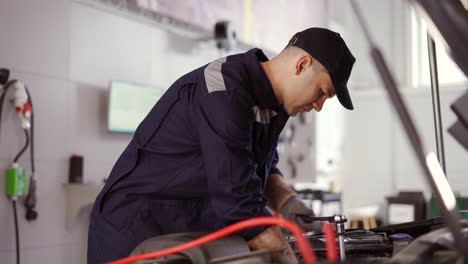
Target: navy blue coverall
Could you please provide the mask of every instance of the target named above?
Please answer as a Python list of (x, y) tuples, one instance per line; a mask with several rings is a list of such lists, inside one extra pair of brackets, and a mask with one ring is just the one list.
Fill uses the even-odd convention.
[[(279, 135), (289, 117), (279, 104), (260, 62), (268, 60), (261, 50), (253, 49), (247, 52), (218, 59), (181, 77), (165, 93), (138, 127), (132, 139), (114, 166), (104, 188), (97, 198), (92, 211), (88, 237), (88, 264), (101, 263), (127, 256), (142, 240), (159, 235), (183, 232), (211, 232), (238, 221), (260, 216), (270, 216), (264, 195), (265, 184), (270, 174), (281, 173), (277, 167), (278, 157), (276, 150)], [(248, 240), (263, 231), (264, 227), (257, 227), (238, 233)]]

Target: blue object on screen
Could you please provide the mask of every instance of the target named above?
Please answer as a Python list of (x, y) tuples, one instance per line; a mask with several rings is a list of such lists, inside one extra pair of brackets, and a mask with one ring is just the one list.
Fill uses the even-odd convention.
[(152, 108), (161, 97), (165, 91), (164, 89), (153, 86), (133, 83), (124, 81), (112, 80), (109, 87), (108, 102), (108, 131), (113, 132), (130, 133), (134, 133), (136, 129)]

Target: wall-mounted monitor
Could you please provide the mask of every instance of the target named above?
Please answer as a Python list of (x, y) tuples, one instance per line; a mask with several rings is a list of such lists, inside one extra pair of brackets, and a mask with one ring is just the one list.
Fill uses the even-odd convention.
[(110, 81), (108, 97), (108, 131), (112, 132), (131, 133), (135, 132), (137, 127), (146, 116), (163, 94), (165, 90), (160, 87), (116, 80)]

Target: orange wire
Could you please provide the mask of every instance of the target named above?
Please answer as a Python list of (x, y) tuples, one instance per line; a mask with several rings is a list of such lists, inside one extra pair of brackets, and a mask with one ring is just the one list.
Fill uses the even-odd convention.
[(110, 264), (122, 264), (134, 262), (147, 259), (153, 259), (187, 250), (207, 243), (218, 239), (247, 228), (269, 225), (277, 225), (287, 229), (295, 236), (298, 249), (301, 253), (305, 264), (312, 264), (316, 262), (316, 257), (312, 250), (310, 243), (305, 238), (301, 229), (295, 224), (285, 219), (272, 217), (259, 217), (238, 222), (219, 230), (183, 244), (157, 251), (131, 256), (107, 263)]
[(332, 263), (338, 261), (338, 255), (336, 237), (332, 224), (327, 223), (329, 224), (325, 224), (322, 226), (322, 230), (325, 236), (326, 253), (328, 262)]

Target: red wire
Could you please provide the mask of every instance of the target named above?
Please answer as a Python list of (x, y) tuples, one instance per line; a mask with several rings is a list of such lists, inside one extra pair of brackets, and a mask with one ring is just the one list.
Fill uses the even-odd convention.
[(334, 230), (332, 224), (324, 224), (322, 228), (322, 230), (325, 236), (325, 240), (326, 250), (327, 260), (330, 262), (336, 262), (338, 259), (338, 255), (336, 239), (335, 231)]
[(238, 222), (219, 230), (183, 244), (157, 251), (131, 256), (107, 263), (110, 264), (121, 264), (134, 262), (147, 259), (153, 259), (187, 250), (191, 248), (199, 246), (218, 239), (247, 228), (269, 225), (277, 225), (287, 229), (295, 236), (298, 249), (301, 253), (305, 264), (311, 264), (315, 263), (316, 259), (309, 242), (305, 238), (301, 229), (295, 224), (287, 220), (281, 218), (267, 217), (258, 217)]

